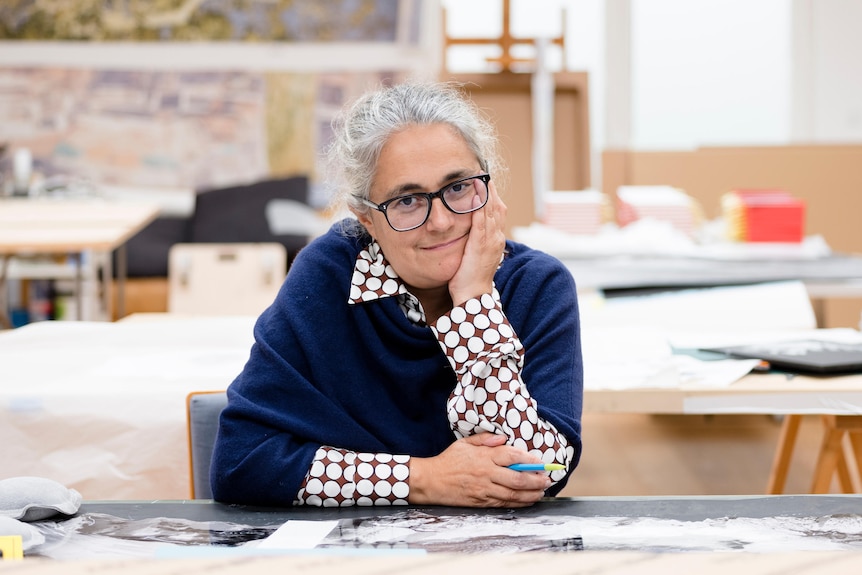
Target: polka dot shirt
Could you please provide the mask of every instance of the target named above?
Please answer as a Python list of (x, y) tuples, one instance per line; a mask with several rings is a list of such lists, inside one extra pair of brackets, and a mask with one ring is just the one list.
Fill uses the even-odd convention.
[[(508, 439), (507, 443), (537, 455), (546, 463), (558, 463), (568, 466), (575, 454), (564, 435), (538, 416), (535, 402), (519, 377), (523, 362), (523, 347), (503, 311), (496, 288), (492, 293), (471, 299), (453, 309), (430, 326), (459, 380), (447, 401), (447, 414), (453, 433), (459, 438), (482, 432), (504, 434)], [(382, 505), (407, 504), (409, 492), (409, 456), (380, 453), (359, 453), (332, 446), (322, 446), (318, 450), (294, 503), (319, 506)], [(425, 325), (425, 315), (419, 300), (409, 292), (394, 270), (386, 261), (378, 244), (374, 241), (357, 256), (348, 304), (355, 305), (385, 297), (397, 297), (402, 310), (413, 323)], [(551, 480), (558, 481), (565, 476), (565, 470), (551, 472)]]

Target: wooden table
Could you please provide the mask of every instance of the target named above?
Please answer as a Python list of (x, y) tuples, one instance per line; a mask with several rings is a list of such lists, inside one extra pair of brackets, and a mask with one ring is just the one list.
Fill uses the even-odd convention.
[[(117, 249), (117, 306), (119, 316), (124, 315), (124, 293), (126, 273), (125, 242), (158, 216), (159, 208), (151, 204), (103, 200), (99, 198), (66, 198), (44, 199), (7, 198), (0, 200), (0, 304), (5, 299), (8, 262), (15, 257), (50, 255), (65, 255), (75, 261), (75, 293), (79, 318), (81, 309), (82, 260), (85, 253), (92, 252), (104, 256), (101, 275), (103, 304), (109, 318), (111, 313), (111, 292), (110, 285), (113, 275), (110, 253)], [(6, 314), (6, 305), (0, 307), (0, 327), (9, 327), (10, 322)]]
[[(86, 498), (125, 499), (188, 498), (189, 474), (185, 401), (189, 392), (225, 390), (246, 363), (253, 340), (254, 316), (212, 317), (164, 314), (135, 314), (119, 322), (38, 322), (13, 330), (0, 332), (0, 427), (4, 456), (0, 461), (0, 478), (28, 475), (51, 477), (82, 492)], [(700, 414), (744, 413), (785, 414), (785, 427), (791, 432), (794, 418), (809, 413), (835, 419), (836, 434), (843, 436), (852, 423), (856, 439), (862, 418), (862, 374), (822, 379), (798, 376), (790, 379), (780, 374), (752, 374), (720, 389), (694, 386), (650, 389), (586, 390), (584, 411), (596, 413)], [(782, 461), (789, 461), (795, 437), (790, 433), (777, 450), (769, 491), (780, 493)], [(840, 466), (836, 448), (822, 452), (820, 468), (824, 477), (831, 478)]]
[[(766, 491), (771, 494), (779, 494), (783, 491), (801, 419), (804, 414), (820, 414), (824, 425), (824, 434), (811, 488), (811, 493), (828, 493), (833, 476), (837, 473), (842, 490), (846, 493), (855, 492), (849, 470), (849, 462), (854, 460), (858, 473), (862, 478), (862, 374), (824, 377), (791, 375), (780, 373), (756, 374), (752, 373), (725, 388), (705, 388), (693, 386), (670, 388), (607, 390), (589, 390), (585, 392), (585, 411), (607, 413), (679, 414), (716, 414), (739, 413), (785, 415)], [(843, 444), (846, 436), (849, 445), (846, 453)]]

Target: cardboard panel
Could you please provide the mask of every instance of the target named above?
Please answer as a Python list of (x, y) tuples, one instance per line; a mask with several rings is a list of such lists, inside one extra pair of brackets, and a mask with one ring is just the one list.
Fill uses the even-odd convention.
[(824, 299), (820, 301), (818, 320), (818, 327), (835, 328), (841, 327), (858, 329), (862, 328), (862, 298), (834, 298)]
[(612, 195), (621, 183), (635, 185), (662, 184), (680, 187), (701, 202), (706, 216), (712, 219), (720, 214), (720, 196), (733, 188), (781, 188), (806, 201), (807, 207), (805, 234), (821, 234), (833, 249), (841, 252), (862, 253), (862, 226), (859, 219), (862, 211), (862, 145), (824, 146), (725, 147), (703, 148), (691, 151), (647, 152), (613, 150), (603, 153), (603, 190)]

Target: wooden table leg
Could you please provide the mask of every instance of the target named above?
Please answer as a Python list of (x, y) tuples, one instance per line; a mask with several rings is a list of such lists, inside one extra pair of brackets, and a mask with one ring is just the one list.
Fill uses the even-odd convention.
[[(846, 477), (842, 481), (842, 488), (845, 493), (857, 493), (862, 491), (862, 416), (858, 415), (851, 416), (835, 416), (835, 427), (843, 432), (848, 439), (847, 444), (842, 446), (841, 457)], [(854, 487), (850, 470), (851, 466), (855, 467), (858, 483), (858, 488)]]
[(767, 488), (767, 494), (779, 494), (783, 493), (791, 459), (802, 416), (797, 414), (785, 415), (778, 443), (774, 456)]
[(859, 490), (862, 491), (862, 429), (857, 428), (848, 432), (849, 441), (851, 446), (857, 472), (857, 478), (859, 482)]
[(839, 451), (836, 468), (837, 473), (841, 490), (845, 494), (854, 492), (854, 488), (845, 454), (843, 440), (847, 433), (848, 432), (841, 432), (841, 438), (842, 442)]
[(839, 464), (839, 460), (843, 458), (842, 451), (842, 440), (845, 433), (845, 429), (839, 429), (836, 424), (836, 416), (832, 415), (823, 415), (824, 432), (820, 450), (815, 470), (815, 474), (812, 484), (811, 492), (817, 494), (829, 493), (832, 479)]

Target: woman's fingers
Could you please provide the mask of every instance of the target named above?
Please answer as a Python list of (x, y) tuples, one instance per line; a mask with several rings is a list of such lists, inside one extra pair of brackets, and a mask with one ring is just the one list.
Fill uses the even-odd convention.
[(483, 507), (521, 507), (530, 505), (540, 499), (551, 483), (546, 474), (517, 472), (507, 468), (509, 464), (535, 459), (514, 447), (499, 444), (506, 441), (504, 436), (487, 433), (475, 435), (456, 441), (438, 456), (430, 458), (412, 458), (410, 478), (410, 503), (422, 504), (432, 502), (449, 505)]

